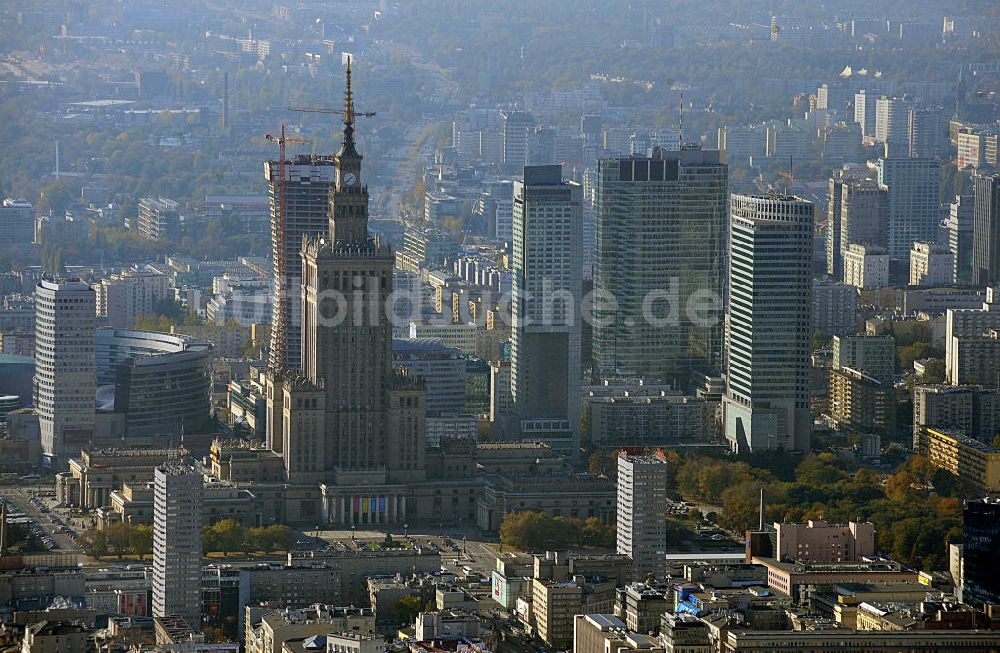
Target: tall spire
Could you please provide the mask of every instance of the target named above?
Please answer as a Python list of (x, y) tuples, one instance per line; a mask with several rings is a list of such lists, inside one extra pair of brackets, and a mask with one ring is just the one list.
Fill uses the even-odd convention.
[(345, 125), (349, 126), (353, 126), (354, 118), (354, 107), (352, 95), (351, 80), (351, 58), (349, 55), (347, 59), (346, 74), (345, 109), (344, 116)]
[(345, 126), (343, 132), (344, 136), (342, 146), (337, 156), (358, 156), (355, 146), (353, 134), (354, 133), (355, 110), (353, 101), (351, 81), (351, 58), (349, 55), (347, 59), (346, 76), (344, 120)]

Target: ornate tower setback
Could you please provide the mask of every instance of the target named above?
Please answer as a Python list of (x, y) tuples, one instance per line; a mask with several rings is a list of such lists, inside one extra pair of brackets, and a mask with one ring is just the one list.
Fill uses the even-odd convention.
[(399, 394), (403, 381), (395, 377), (392, 367), (392, 330), (387, 307), (393, 284), (394, 251), (368, 234), (368, 188), (361, 182), (362, 160), (354, 142), (354, 109), (348, 65), (342, 145), (335, 156), (337, 175), (329, 195), (329, 237), (308, 239), (303, 246), (302, 315), (303, 373), (310, 381), (325, 390), (325, 436), (322, 448), (326, 479), (337, 485), (384, 483), (393, 478), (421, 479), (426, 441), (424, 420), (412, 418), (413, 407), (423, 407), (423, 388), (408, 387), (406, 401)]

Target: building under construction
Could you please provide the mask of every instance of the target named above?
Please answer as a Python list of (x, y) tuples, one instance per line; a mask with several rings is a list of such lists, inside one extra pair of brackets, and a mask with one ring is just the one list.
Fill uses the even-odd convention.
[[(298, 369), (300, 365), (301, 335), (301, 308), (299, 298), (301, 278), (301, 265), (300, 250), (304, 236), (313, 237), (329, 233), (328, 198), (330, 186), (335, 181), (336, 169), (333, 157), (323, 156), (297, 155), (285, 163), (285, 179), (286, 223), (282, 239), (278, 227), (280, 200), (279, 161), (265, 161), (265, 174), (269, 187), (272, 241), (272, 258), (275, 278), (274, 289), (282, 289), (286, 294), (285, 301), (275, 301), (272, 325), (282, 324), (280, 311), (284, 311), (283, 329), (273, 328), (270, 350), (272, 356), (284, 349), (285, 361), (270, 360), (272, 366)], [(281, 283), (281, 268), (278, 257), (283, 257), (285, 281)], [(277, 338), (285, 338), (283, 349), (279, 345)]]

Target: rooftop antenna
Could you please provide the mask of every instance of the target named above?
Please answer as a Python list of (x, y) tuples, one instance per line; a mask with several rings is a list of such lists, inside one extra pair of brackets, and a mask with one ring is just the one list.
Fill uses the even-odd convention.
[(225, 70), (223, 80), (223, 101), (221, 123), (221, 129), (224, 134), (228, 132), (230, 126), (229, 115), (229, 80), (228, 71)]
[(679, 128), (678, 133), (678, 151), (683, 150), (683, 92), (681, 91), (679, 96), (678, 117)]
[(187, 452), (185, 448), (184, 437), (185, 437), (184, 420), (182, 415), (180, 426), (180, 437), (179, 456), (180, 462), (183, 462)]
[(794, 157), (790, 155), (789, 160), (789, 167), (788, 171), (779, 171), (779, 176), (784, 177), (786, 181), (784, 192), (787, 196), (789, 193), (789, 187), (788, 182), (794, 182), (795, 178), (794, 171)]
[(965, 65), (964, 63), (960, 65), (959, 69), (957, 82), (955, 88), (955, 107), (954, 118), (958, 119), (960, 115), (961, 102), (964, 98), (964, 73)]
[(761, 487), (760, 492), (759, 515), (759, 526), (758, 531), (763, 532), (764, 531), (765, 509), (765, 502), (764, 487)]

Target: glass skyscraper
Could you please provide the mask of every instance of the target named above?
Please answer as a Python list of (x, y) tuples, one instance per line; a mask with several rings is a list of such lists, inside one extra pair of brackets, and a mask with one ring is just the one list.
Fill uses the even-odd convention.
[(964, 528), (964, 564), (963, 583), (961, 600), (972, 605), (995, 604), (1000, 603), (1000, 576), (996, 569), (996, 562), (1000, 553), (1000, 499), (986, 498), (967, 502), (963, 514)]
[[(636, 377), (665, 381), (677, 386), (686, 384), (693, 369), (719, 368), (721, 359), (722, 307), (728, 178), (728, 166), (722, 162), (718, 151), (686, 146), (680, 151), (651, 150), (651, 156), (608, 159), (599, 162), (597, 188), (597, 255), (595, 275), (596, 318), (594, 328), (594, 374), (595, 378)], [(689, 314), (688, 303), (702, 307), (714, 302), (714, 308)]]
[(727, 393), (724, 399), (724, 425), (726, 436), (733, 450), (739, 452), (763, 449), (809, 450), (812, 425), (809, 398), (811, 323), (813, 204), (800, 198), (774, 195), (762, 196), (733, 195), (731, 201), (729, 304), (727, 316)]
[(582, 187), (577, 183), (563, 180), (560, 166), (525, 166), (523, 179), (514, 182), (513, 231), (512, 352), (511, 391), (516, 411), (521, 421), (520, 432), (524, 439), (544, 440), (574, 456), (578, 455), (581, 372), (581, 339), (580, 308), (582, 281), (581, 231)]

